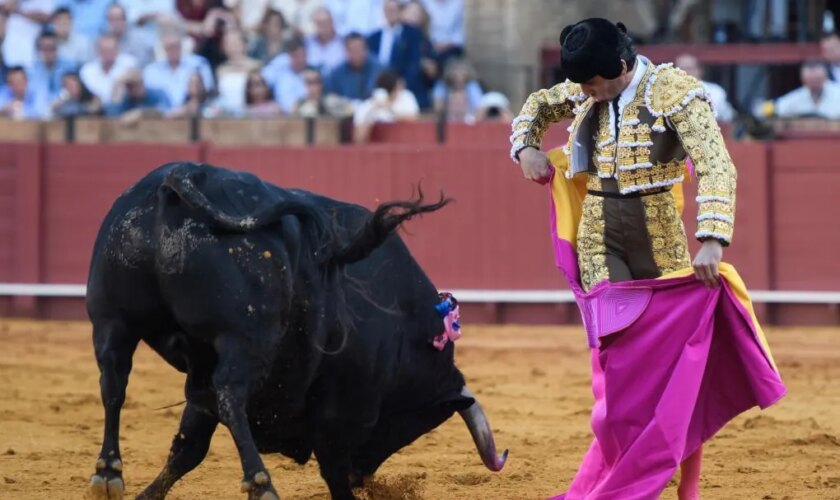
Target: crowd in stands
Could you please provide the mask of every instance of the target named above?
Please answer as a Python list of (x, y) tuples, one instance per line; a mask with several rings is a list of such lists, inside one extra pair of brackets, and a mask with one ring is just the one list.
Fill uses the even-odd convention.
[(318, 116), (351, 117), (363, 139), (374, 122), (416, 119), (421, 113), (444, 112), (450, 120), (510, 119), (508, 100), (498, 93), (485, 93), (465, 55), (464, 0), (0, 0), (0, 116), (15, 119), (47, 119), (86, 115), (103, 115), (129, 121), (146, 116), (173, 117), (235, 117)]

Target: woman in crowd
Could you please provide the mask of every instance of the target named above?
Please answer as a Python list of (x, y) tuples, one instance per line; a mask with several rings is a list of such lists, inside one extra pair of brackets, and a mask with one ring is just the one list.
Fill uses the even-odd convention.
[(243, 111), (245, 104), (246, 87), (249, 73), (260, 68), (260, 62), (248, 56), (246, 50), (246, 40), (243, 32), (236, 30), (228, 30), (223, 37), (223, 49), (226, 61), (217, 68), (217, 83), (219, 94), (219, 105), (227, 112)]
[(272, 90), (262, 76), (260, 69), (250, 71), (247, 78), (245, 94), (245, 107), (244, 114), (248, 117), (276, 117), (281, 115), (281, 110), (279, 105), (275, 99)]
[(260, 29), (249, 50), (249, 55), (263, 64), (266, 64), (272, 60), (279, 54), (284, 51), (286, 43), (292, 38), (292, 30), (288, 25), (283, 15), (279, 11), (273, 10), (267, 10), (261, 25)]
[(82, 82), (78, 72), (71, 72), (63, 75), (62, 80), (62, 89), (56, 101), (51, 104), (51, 111), (53, 116), (62, 118), (73, 116), (98, 115), (102, 113), (102, 103)]
[(453, 59), (448, 64), (443, 75), (443, 79), (436, 84), (433, 90), (433, 100), (435, 112), (446, 113), (448, 121), (472, 122), (479, 107), (483, 91), (475, 76), (475, 71), (472, 65), (464, 59)]

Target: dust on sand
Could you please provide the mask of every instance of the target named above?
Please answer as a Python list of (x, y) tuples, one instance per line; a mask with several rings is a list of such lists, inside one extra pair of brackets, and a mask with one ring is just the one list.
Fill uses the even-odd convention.
[[(457, 416), (387, 461), (362, 496), (369, 499), (541, 499), (565, 489), (590, 441), (589, 411), (592, 401), (584, 336), (578, 327), (485, 327), (469, 326), (458, 344), (456, 361), (485, 408), (496, 433), (497, 444), (512, 451), (505, 470), (497, 475), (484, 470), (464, 425)], [(89, 325), (82, 323), (14, 321), (0, 320), (0, 499), (83, 498), (101, 442), (103, 419)], [(751, 411), (728, 425), (707, 445), (702, 496), (711, 499), (840, 499), (840, 329), (770, 329), (769, 338), (790, 394), (768, 412)], [(122, 448), (128, 497), (132, 497), (153, 479), (166, 459), (170, 441), (177, 429), (181, 408), (156, 409), (182, 400), (183, 377), (144, 346), (137, 351), (122, 417)], [(241, 499), (239, 461), (229, 434), (220, 426), (206, 461), (174, 486), (169, 499)], [(281, 456), (263, 457), (283, 499), (329, 498), (314, 461), (302, 467)], [(662, 498), (676, 498), (673, 485)]]

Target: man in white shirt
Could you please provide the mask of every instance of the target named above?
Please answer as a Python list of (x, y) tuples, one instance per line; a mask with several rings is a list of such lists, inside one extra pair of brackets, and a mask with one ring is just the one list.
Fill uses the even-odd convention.
[(675, 66), (701, 81), (709, 96), (716, 115), (716, 119), (718, 123), (728, 123), (732, 121), (736, 113), (728, 101), (727, 92), (719, 85), (713, 82), (706, 81), (702, 79), (703, 68), (699, 61), (695, 56), (688, 54), (682, 54), (675, 59)]
[(777, 116), (784, 118), (811, 117), (820, 117), (830, 119), (840, 119), (840, 84), (828, 80), (828, 73), (824, 64), (820, 61), (808, 61), (801, 67), (801, 78), (803, 86), (788, 93), (777, 99), (775, 106)]
[(325, 4), (332, 14), (337, 32), (340, 36), (344, 37), (351, 33), (358, 33), (364, 36), (369, 35), (384, 26), (385, 22), (383, 11), (384, 0), (326, 0)]
[(8, 13), (8, 18), (6, 28), (6, 35), (3, 41), (2, 52), (4, 62), (8, 66), (20, 65), (26, 67), (31, 66), (35, 59), (35, 42), (38, 35), (49, 20), (55, 5), (55, 0), (7, 0), (2, 5)]
[(87, 88), (100, 99), (103, 105), (111, 104), (114, 84), (130, 69), (137, 67), (137, 60), (130, 55), (119, 53), (119, 42), (114, 36), (106, 34), (99, 37), (97, 44), (98, 58), (85, 64), (80, 71), (80, 78)]
[(346, 58), (344, 43), (335, 30), (332, 16), (327, 8), (321, 7), (312, 14), (316, 33), (306, 38), (306, 49), (308, 65), (319, 70), (325, 75), (344, 62)]
[(358, 105), (353, 117), (355, 142), (368, 142), (374, 125), (379, 122), (388, 123), (399, 121), (412, 121), (418, 118), (420, 111), (419, 105), (413, 94), (405, 88), (405, 84), (395, 72), (388, 70), (381, 73), (377, 79), (376, 87), (371, 98)]

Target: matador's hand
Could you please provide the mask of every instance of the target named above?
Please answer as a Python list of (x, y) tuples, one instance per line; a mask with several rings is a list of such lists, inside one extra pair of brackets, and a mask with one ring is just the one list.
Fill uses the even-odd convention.
[(547, 155), (543, 152), (533, 147), (528, 147), (520, 151), (519, 156), (520, 164), (525, 178), (542, 184), (546, 184), (550, 178), (552, 167), (549, 162)]
[(706, 239), (703, 243), (693, 262), (693, 267), (697, 278), (705, 283), (708, 287), (713, 288), (719, 286), (719, 266), (722, 259), (723, 248), (720, 242), (715, 239)]

